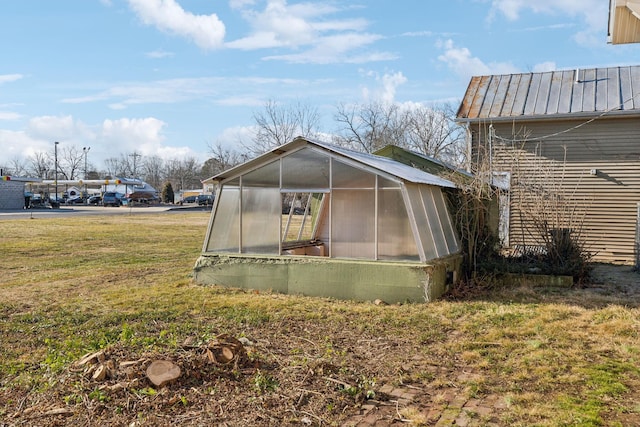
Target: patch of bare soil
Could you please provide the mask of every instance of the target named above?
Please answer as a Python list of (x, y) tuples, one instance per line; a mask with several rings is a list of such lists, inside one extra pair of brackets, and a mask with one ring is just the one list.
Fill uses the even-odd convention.
[(635, 299), (640, 298), (640, 273), (631, 266), (625, 265), (621, 265), (598, 263), (593, 265), (592, 278), (591, 283), (585, 288), (595, 292), (611, 295), (617, 295), (621, 297), (629, 297)]

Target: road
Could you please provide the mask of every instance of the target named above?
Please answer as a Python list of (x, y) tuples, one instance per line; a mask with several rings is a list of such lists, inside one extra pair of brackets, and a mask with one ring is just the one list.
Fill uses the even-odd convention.
[(131, 214), (170, 213), (190, 211), (210, 211), (212, 207), (196, 206), (137, 206), (129, 207), (125, 206), (117, 207), (89, 206), (76, 205), (68, 206), (63, 205), (58, 209), (0, 210), (0, 220), (34, 218), (42, 218), (68, 216), (87, 215), (108, 215)]

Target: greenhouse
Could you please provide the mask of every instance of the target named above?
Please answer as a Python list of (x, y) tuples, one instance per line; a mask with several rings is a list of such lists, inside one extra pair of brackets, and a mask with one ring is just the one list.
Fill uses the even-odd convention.
[(455, 278), (460, 265), (459, 246), (442, 188), (456, 188), (452, 182), (384, 157), (354, 151), (329, 144), (300, 137), (255, 159), (208, 179), (219, 185), (202, 251), (194, 270), (196, 282), (278, 292), (361, 300), (381, 299), (387, 302), (412, 301), (429, 301), (441, 295)]

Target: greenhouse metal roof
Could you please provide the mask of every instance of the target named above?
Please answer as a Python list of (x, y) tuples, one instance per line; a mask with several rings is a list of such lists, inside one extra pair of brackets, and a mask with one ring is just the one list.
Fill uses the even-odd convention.
[(456, 188), (455, 184), (451, 181), (409, 166), (388, 158), (367, 153), (360, 152), (331, 144), (307, 138), (298, 137), (292, 141), (275, 148), (264, 154), (254, 159), (216, 175), (203, 182), (211, 182), (222, 181), (237, 176), (266, 162), (273, 160), (287, 152), (295, 150), (305, 146), (313, 146), (351, 160), (373, 169), (390, 174), (405, 181), (418, 184), (425, 184), (449, 188)]

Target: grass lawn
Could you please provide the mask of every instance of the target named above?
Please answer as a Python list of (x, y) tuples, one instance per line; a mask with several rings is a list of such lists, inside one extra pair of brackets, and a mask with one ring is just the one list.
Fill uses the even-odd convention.
[[(248, 425), (357, 425), (368, 414), (392, 425), (446, 425), (447, 417), (459, 424), (511, 426), (640, 426), (640, 301), (578, 289), (500, 289), (465, 300), (447, 298), (428, 304), (382, 305), (198, 286), (192, 282), (191, 271), (201, 249), (209, 213), (196, 212), (6, 220), (0, 222), (0, 426), (119, 425)], [(181, 368), (181, 378), (163, 387), (154, 386), (145, 376), (146, 366), (158, 359), (171, 361)], [(209, 354), (224, 333), (243, 341), (244, 353), (231, 363), (219, 363)], [(402, 400), (394, 390), (404, 390), (411, 396)], [(82, 357), (92, 352), (96, 356), (81, 364)]]

